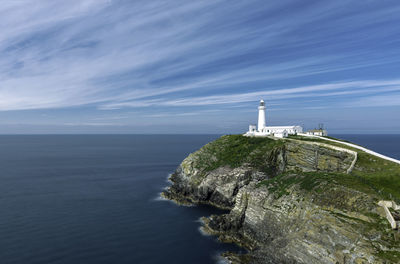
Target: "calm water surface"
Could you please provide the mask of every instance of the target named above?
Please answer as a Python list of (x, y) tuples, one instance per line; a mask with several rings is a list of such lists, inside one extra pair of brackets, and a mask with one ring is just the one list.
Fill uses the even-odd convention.
[[(187, 155), (218, 136), (209, 135), (165, 136), (115, 135), (94, 135), (54, 136), (45, 135), (41, 136), (0, 136), (0, 263), (86, 263), (90, 264), (115, 263), (216, 263), (218, 255), (223, 251), (240, 249), (232, 245), (220, 244), (214, 237), (201, 235), (199, 217), (221, 212), (215, 209), (203, 206), (183, 207), (159, 199), (159, 194), (167, 184), (167, 177)], [(383, 136), (337, 135), (337, 137), (350, 140), (392, 157), (400, 158), (400, 136)]]
[(135, 135), (79, 136), (0, 136), (0, 263), (96, 263), (216, 263), (218, 254), (227, 250), (238, 250), (235, 246), (218, 243), (214, 237), (202, 235), (199, 231), (199, 217), (220, 212), (210, 207), (180, 207), (168, 201), (160, 201), (159, 194), (167, 184), (167, 177), (187, 155), (218, 136), (139, 136)]
[(332, 136), (337, 138), (347, 140), (370, 149), (379, 153), (396, 159), (400, 159), (400, 135), (396, 134), (388, 135), (366, 135), (348, 134), (350, 135), (337, 134)]

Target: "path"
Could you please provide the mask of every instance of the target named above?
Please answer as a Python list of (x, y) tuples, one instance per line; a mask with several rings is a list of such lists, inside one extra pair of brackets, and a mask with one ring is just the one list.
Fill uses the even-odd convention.
[(301, 134), (298, 135), (310, 137), (317, 138), (338, 143), (346, 145), (363, 151), (367, 153), (381, 158), (387, 160), (400, 164), (400, 160), (395, 159), (381, 154), (368, 149), (351, 143), (341, 141), (328, 138), (319, 136), (310, 135), (301, 133)]

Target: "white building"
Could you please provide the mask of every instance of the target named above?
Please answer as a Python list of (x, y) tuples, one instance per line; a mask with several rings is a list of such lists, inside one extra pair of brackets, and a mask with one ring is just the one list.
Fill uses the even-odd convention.
[(251, 136), (267, 136), (269, 135), (281, 138), (287, 137), (289, 135), (293, 135), (304, 132), (302, 127), (297, 125), (291, 126), (266, 126), (266, 116), (265, 109), (266, 111), (265, 103), (262, 99), (258, 108), (259, 112), (258, 113), (258, 126), (252, 125), (249, 126), (249, 131), (244, 135)]
[(328, 134), (327, 130), (323, 129), (312, 129), (314, 130), (310, 130), (305, 133), (308, 135), (323, 136), (328, 136)]
[(279, 138), (283, 138), (288, 137), (288, 133), (286, 129), (282, 131), (278, 131), (274, 133), (274, 136)]

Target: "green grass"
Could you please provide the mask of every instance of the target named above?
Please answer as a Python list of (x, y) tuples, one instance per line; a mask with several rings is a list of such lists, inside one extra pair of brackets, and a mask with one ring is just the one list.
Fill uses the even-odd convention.
[[(359, 154), (355, 167), (350, 174), (333, 172), (323, 172), (281, 171), (276, 167), (283, 162), (279, 159), (285, 151), (286, 140), (275, 140), (270, 138), (250, 137), (245, 137), (241, 135), (226, 135), (206, 145), (194, 155), (194, 166), (202, 172), (198, 177), (199, 182), (206, 173), (223, 166), (228, 166), (232, 168), (236, 168), (244, 164), (248, 164), (256, 171), (262, 171), (272, 178), (264, 180), (258, 183), (258, 187), (267, 188), (276, 199), (286, 195), (290, 195), (292, 190), (303, 191), (296, 199), (301, 200), (308, 196), (314, 198), (329, 210), (331, 206), (345, 213), (331, 211), (343, 220), (352, 223), (366, 234), (380, 231), (381, 239), (387, 245), (388, 251), (376, 248), (377, 255), (382, 258), (394, 263), (400, 258), (400, 253), (393, 250), (398, 242), (388, 224), (386, 219), (374, 213), (368, 211), (371, 205), (371, 201), (375, 204), (375, 200), (381, 199), (394, 200), (400, 204), (400, 165), (374, 156), (357, 149), (341, 144), (322, 139), (297, 136), (292, 136), (288, 138), (303, 141), (318, 142), (353, 150)], [(372, 196), (374, 200), (365, 200), (366, 205), (358, 204), (356, 209), (346, 203), (354, 196), (355, 192), (344, 193), (340, 185)], [(369, 217), (369, 222), (345, 214), (346, 210), (354, 210)]]
[(326, 138), (339, 141), (347, 143), (349, 143), (359, 146), (361, 145), (359, 145), (347, 140), (335, 138), (330, 136), (324, 136), (324, 138)]
[(270, 192), (275, 194), (275, 198), (278, 198), (284, 195), (288, 195), (289, 193), (289, 188), (294, 184), (298, 183), (299, 179), (295, 176), (291, 176), (287, 174), (281, 174), (271, 179), (260, 181), (257, 185), (257, 187), (266, 186)]
[[(323, 138), (330, 139), (340, 141), (342, 142), (354, 144), (354, 143), (351, 142), (346, 140), (336, 138), (329, 136), (323, 136), (319, 138), (305, 136), (297, 135), (289, 135), (288, 138), (297, 139), (308, 141), (323, 142), (332, 142), (328, 140), (326, 140)], [(357, 145), (356, 143), (355, 145)]]
[(355, 167), (351, 174), (359, 178), (376, 191), (382, 198), (387, 199), (394, 200), (400, 203), (400, 165), (377, 157), (358, 150), (358, 159)]
[[(383, 199), (396, 200), (394, 201), (400, 202), (400, 165), (377, 157), (355, 148), (350, 147), (346, 145), (317, 138), (311, 138), (300, 136), (290, 136), (291, 139), (324, 143), (352, 150), (357, 152), (358, 158), (354, 169), (348, 177), (343, 177), (343, 183), (347, 183), (348, 181), (353, 182), (352, 188), (364, 191), (368, 188), (368, 193), (373, 192)], [(357, 182), (353, 180), (357, 178)]]
[[(355, 148), (353, 148), (344, 144), (339, 143), (326, 140), (322, 138), (316, 138), (304, 136), (294, 135), (289, 135), (288, 139), (294, 139), (304, 141), (313, 142), (322, 143), (335, 146), (346, 148), (352, 150), (358, 150)], [(338, 139), (331, 137), (325, 137), (327, 138), (344, 142), (345, 143), (351, 143), (351, 142)]]
[(226, 135), (204, 146), (196, 155), (198, 162), (199, 168), (205, 172), (208, 172), (222, 166), (228, 166), (235, 169), (245, 163), (247, 163), (256, 169), (267, 172), (271, 172), (275, 168), (271, 168), (271, 160), (273, 163), (275, 156), (275, 151), (278, 151), (285, 143), (281, 140), (275, 140), (263, 137), (247, 137), (240, 135)]
[(275, 188), (279, 195), (285, 194), (287, 189), (293, 184), (299, 184), (302, 189), (311, 190), (321, 182), (343, 185), (375, 196), (381, 199), (390, 199), (400, 203), (400, 165), (374, 156), (357, 149), (338, 143), (316, 138), (297, 136), (291, 136), (288, 138), (303, 141), (319, 142), (353, 150), (358, 153), (358, 159), (354, 168), (350, 174), (338, 173), (310, 172), (310, 173), (297, 172), (299, 179), (291, 179), (287, 174), (282, 174), (278, 167), (281, 162), (278, 157), (283, 151), (286, 140), (276, 140), (266, 137), (247, 137), (240, 135), (226, 135), (206, 145), (195, 155), (197, 159), (195, 163), (198, 169), (202, 171), (203, 175), (222, 166), (228, 166), (232, 168), (236, 168), (244, 164), (248, 164), (255, 170), (261, 171), (266, 173), (270, 176), (278, 176), (272, 179), (264, 181), (260, 184), (270, 184), (274, 183)]
[(344, 143), (350, 143), (355, 145), (360, 146), (349, 141), (344, 140), (326, 136), (327, 137), (320, 138), (316, 138), (304, 136), (294, 135), (289, 135), (288, 139), (297, 139), (297, 140), (313, 142), (322, 143), (326, 144), (340, 147), (355, 151), (357, 152), (360, 151), (359, 149), (351, 147), (347, 145), (339, 143), (340, 142), (333, 142), (328, 140), (322, 139), (325, 138), (331, 139), (335, 140), (340, 141)]
[[(282, 173), (273, 178), (259, 182), (257, 187), (266, 187), (273, 194), (275, 198), (279, 198), (285, 195), (289, 195), (294, 186), (296, 186), (295, 190), (304, 190), (304, 195), (309, 194), (315, 197), (322, 197), (329, 196), (325, 199), (335, 201), (335, 208), (343, 209), (344, 212), (349, 209), (343, 199), (348, 199), (348, 197), (341, 197), (341, 192), (328, 192), (336, 186), (344, 186), (370, 195), (376, 199), (394, 200), (400, 204), (400, 165), (369, 154), (357, 149), (342, 144), (320, 139), (294, 136), (290, 136), (291, 139), (324, 143), (353, 150), (357, 152), (358, 158), (354, 168), (350, 174), (342, 173), (306, 172), (295, 171)], [(354, 222), (355, 226), (367, 234), (371, 234), (380, 233), (380, 239), (387, 245), (388, 250), (376, 249), (377, 256), (388, 261), (390, 263), (400, 263), (400, 252), (392, 249), (398, 248), (399, 238), (388, 226), (387, 220), (375, 213), (369, 212), (365, 207), (361, 207), (357, 209), (371, 220), (369, 222), (348, 215), (336, 212), (330, 212), (347, 221)]]
[(376, 195), (378, 193), (366, 183), (358, 177), (354, 175), (342, 173), (311, 172), (286, 172), (273, 178), (262, 181), (258, 183), (257, 187), (266, 186), (269, 191), (276, 193), (276, 198), (289, 194), (289, 189), (294, 185), (298, 185), (300, 189), (309, 192), (323, 193), (326, 188), (331, 188), (335, 185), (339, 185), (344, 186), (361, 191), (365, 193)]
[(396, 251), (387, 251), (379, 250), (378, 254), (376, 254), (380, 257), (390, 261), (390, 263), (400, 263), (400, 252)]

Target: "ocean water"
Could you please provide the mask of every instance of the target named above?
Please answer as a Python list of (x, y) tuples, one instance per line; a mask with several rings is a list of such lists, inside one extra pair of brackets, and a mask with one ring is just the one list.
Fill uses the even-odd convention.
[(372, 135), (366, 134), (337, 134), (332, 136), (336, 138), (347, 140), (370, 149), (384, 155), (400, 160), (400, 134), (382, 134), (380, 135), (376, 134)]
[[(187, 155), (219, 136), (213, 135), (55, 135), (26, 136), (0, 136), (0, 264), (71, 263), (99, 264), (106, 263), (196, 263), (203, 264), (220, 262), (218, 255), (224, 251), (242, 251), (237, 246), (219, 243), (215, 237), (201, 234), (199, 217), (223, 212), (207, 206), (185, 207), (160, 199), (159, 194), (168, 183), (167, 178)], [(400, 158), (400, 136), (367, 136), (339, 135), (337, 136), (370, 147), (374, 150), (393, 157)]]
[(53, 263), (83, 263), (87, 264), (118, 263), (216, 263), (221, 252), (228, 250), (238, 250), (237, 246), (219, 243), (215, 237), (202, 235), (199, 229), (200, 225), (199, 217), (222, 212), (207, 206), (186, 207), (178, 206), (171, 202), (160, 200), (159, 194), (167, 184), (167, 177), (187, 155), (218, 136), (180, 136), (96, 135), (60, 135), (54, 136), (44, 135), (42, 136), (0, 136), (0, 263), (34, 264)]

